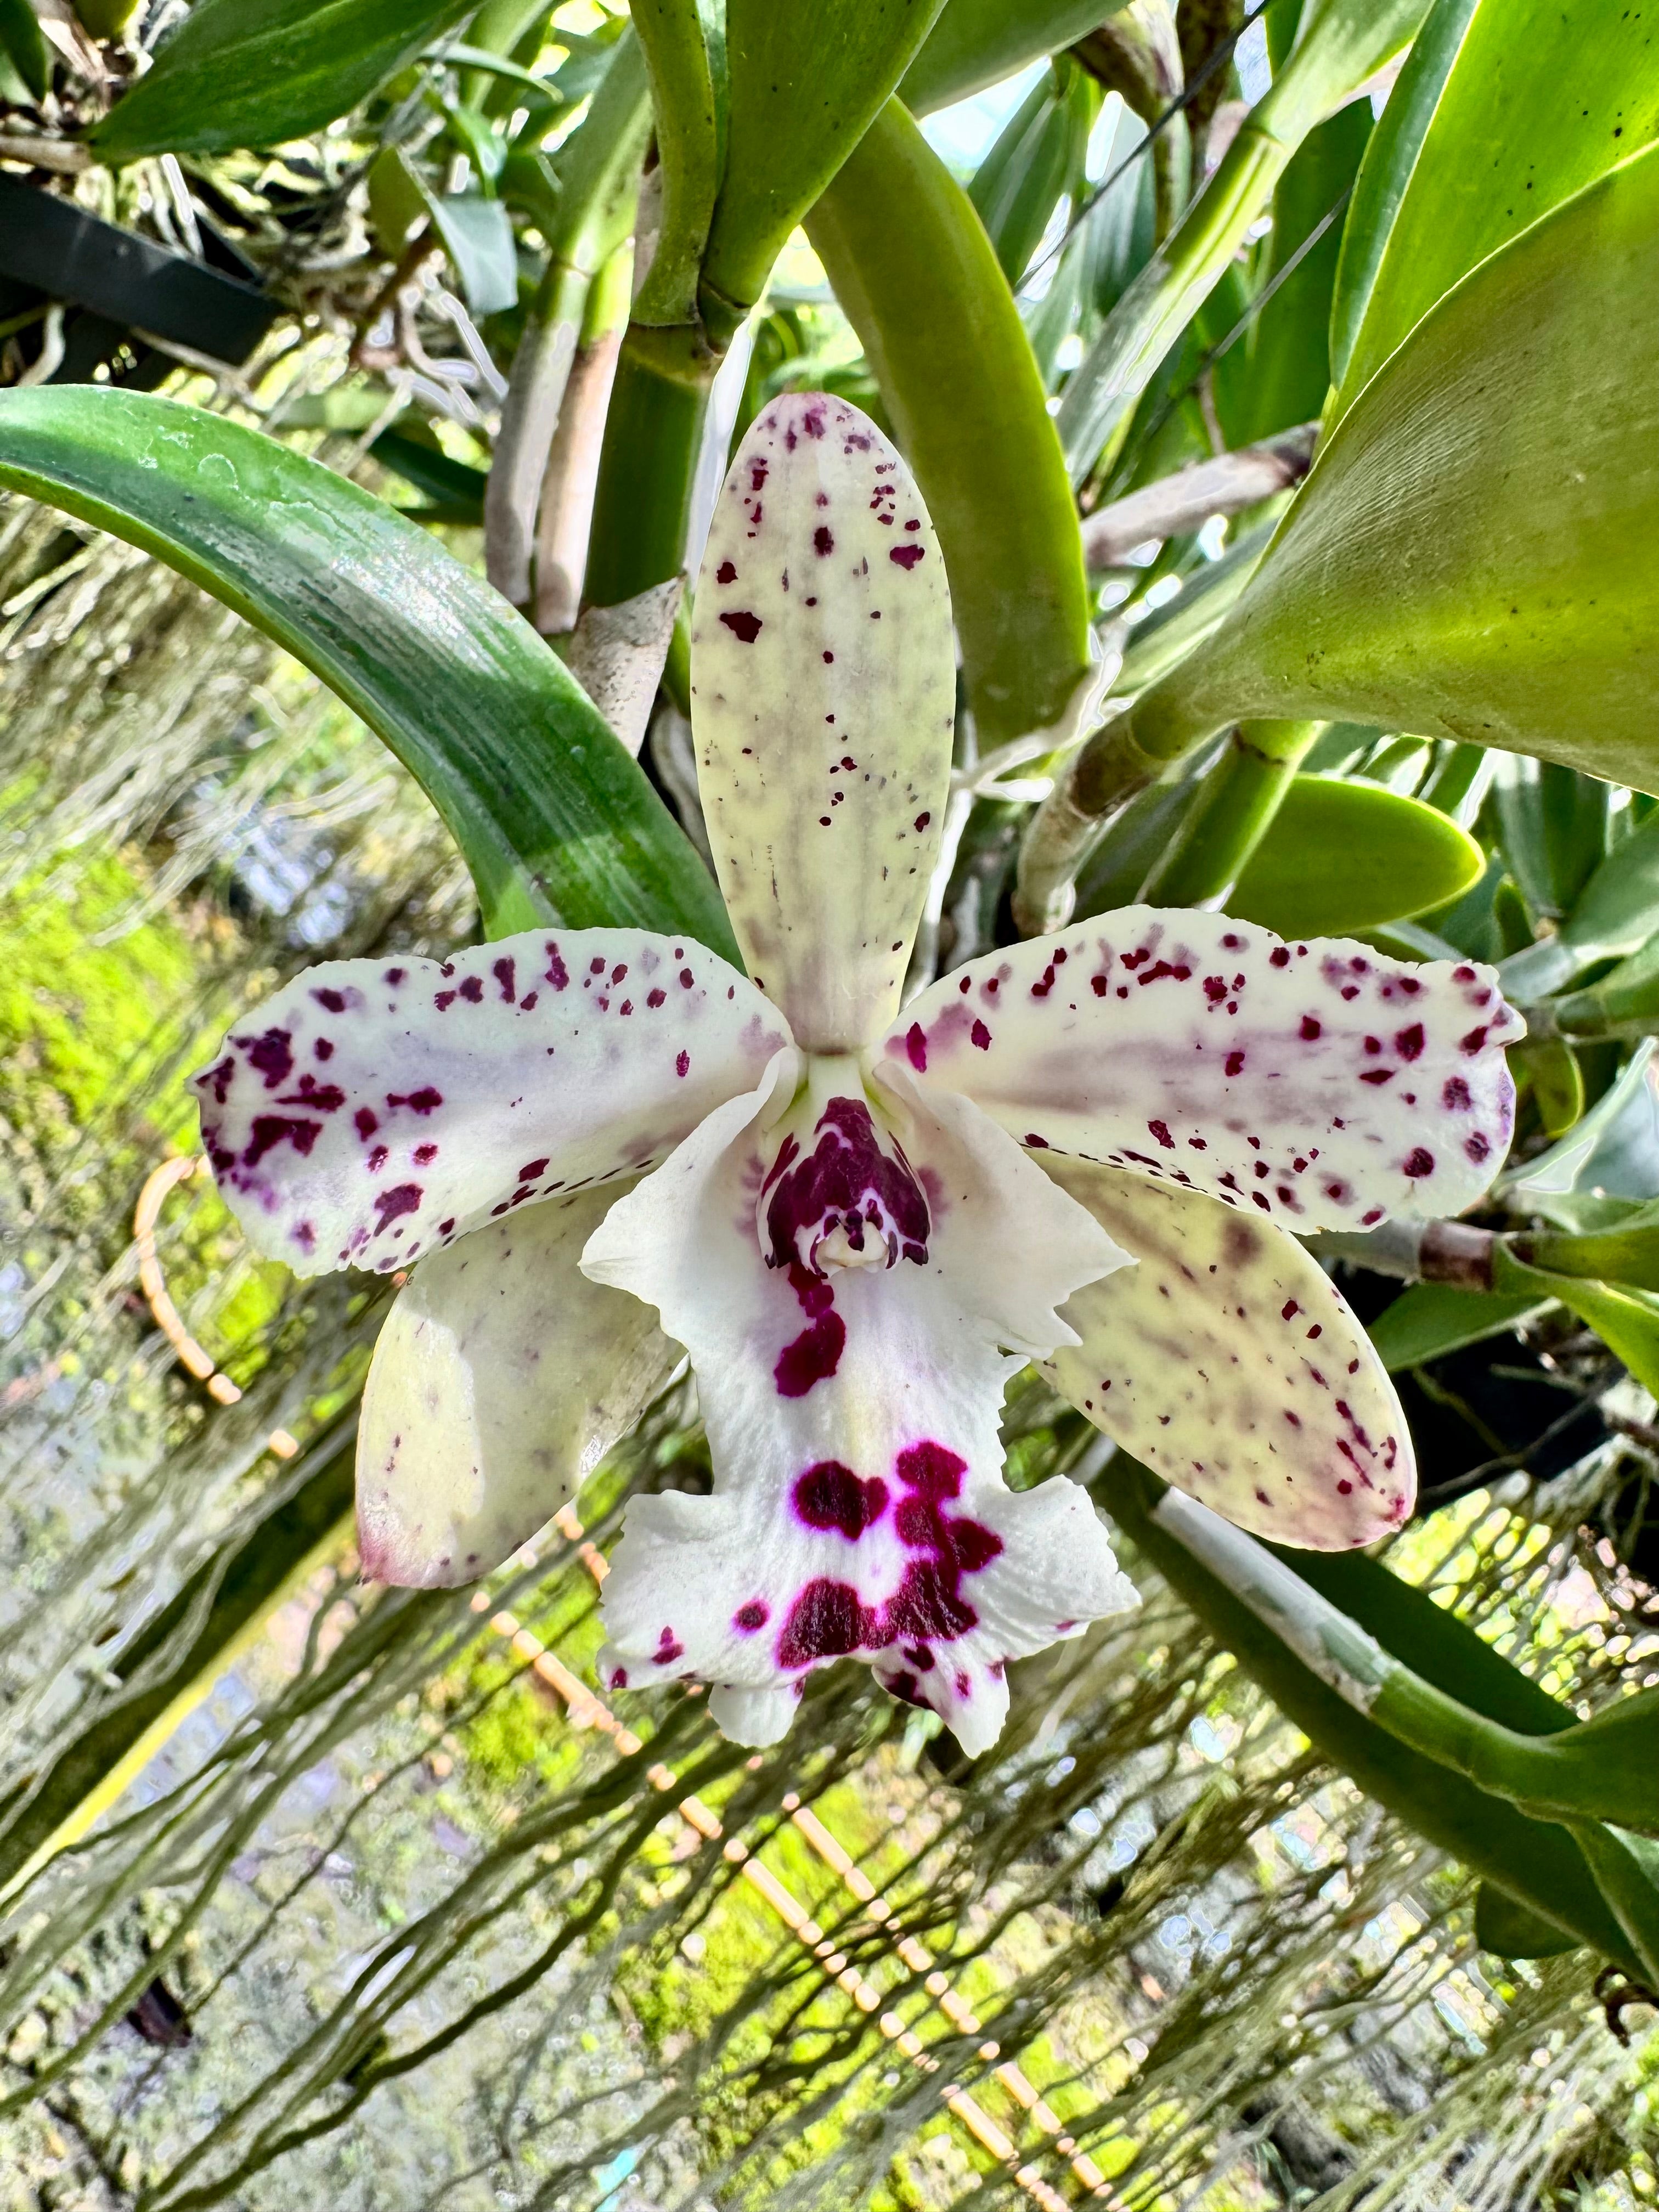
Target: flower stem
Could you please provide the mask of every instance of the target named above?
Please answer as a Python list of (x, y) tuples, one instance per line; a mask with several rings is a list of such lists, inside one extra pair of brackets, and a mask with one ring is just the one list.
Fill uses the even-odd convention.
[(1138, 896), (1142, 902), (1169, 906), (1213, 906), (1222, 904), (1275, 816), (1301, 761), (1327, 726), (1317, 722), (1260, 720), (1239, 725), (1219, 757), (1207, 771), (1172, 843), (1152, 868)]

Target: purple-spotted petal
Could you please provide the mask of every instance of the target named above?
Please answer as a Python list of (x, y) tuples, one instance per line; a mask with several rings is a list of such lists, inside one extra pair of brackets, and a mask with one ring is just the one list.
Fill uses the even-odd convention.
[(1140, 1263), (1079, 1290), (1063, 1310), (1082, 1340), (1056, 1352), (1047, 1369), (1060, 1389), (1101, 1430), (1165, 1480), (1251, 1532), (1293, 1546), (1333, 1551), (1365, 1544), (1397, 1528), (1410, 1510), (1416, 1486), (1410, 1436), (1395, 1393), (1364, 1330), (1322, 1270), (1290, 1235), (1200, 1194), (1054, 1155), (1046, 1163), (1055, 1181), (1088, 1209)]
[(750, 975), (785, 1010), (803, 1047), (828, 1051), (860, 1048), (894, 1013), (939, 847), (951, 756), (955, 685), (951, 617), (943, 559), (915, 481), (895, 449), (860, 411), (831, 397), (787, 394), (763, 411), (743, 440), (718, 502), (697, 586), (691, 635), (692, 710), (701, 794), (722, 890)]
[(1027, 1145), (1092, 1159), (1213, 1195), (1296, 1230), (1369, 1228), (1389, 1214), (1453, 1215), (1486, 1189), (1502, 1163), (1513, 1126), (1513, 1088), (1502, 1049), (1524, 1026), (1503, 1000), (1492, 970), (1472, 963), (1401, 963), (1349, 939), (1285, 944), (1262, 928), (1205, 912), (1131, 908), (981, 957), (933, 985), (908, 1007), (877, 1052), (935, 1085), (961, 1090)]
[(789, 1036), (783, 1018), (735, 969), (691, 939), (610, 929), (532, 932), (463, 951), (444, 963), (413, 957), (325, 963), (290, 981), (231, 1031), (214, 1063), (195, 1078), (204, 1143), (220, 1188), (252, 1241), (305, 1276), (351, 1264), (386, 1273), (532, 1201), (653, 1167), (714, 1107), (748, 1087)]
[[(586, 1249), (584, 1268), (659, 1307), (665, 1332), (686, 1345), (695, 1365), (714, 1466), (713, 1495), (635, 1498), (606, 1584), (603, 1680), (635, 1687), (688, 1674), (717, 1686), (715, 1717), (740, 1741), (771, 1741), (784, 1729), (797, 1688), (813, 1667), (847, 1655), (876, 1663), (890, 1687), (945, 1713), (968, 1749), (994, 1741), (1006, 1708), (1004, 1665), (1133, 1601), (1086, 1494), (1062, 1478), (1018, 1495), (1004, 1487), (997, 1416), (1008, 1376), (1068, 1334), (1055, 1309), (1075, 1288), (1124, 1259), (1097, 1224), (965, 1100), (884, 1097), (884, 1139), (927, 1195), (922, 1253), (885, 1266), (769, 1266), (754, 1227), (758, 1203), (769, 1252), (787, 1235), (823, 1247), (821, 1202), (828, 1176), (804, 1180), (787, 1222), (771, 1204), (783, 1181), (767, 1182), (788, 1085), (726, 1106), (612, 1212)], [(830, 1097), (800, 1159), (836, 1149), (861, 1101)]]
[(358, 1542), (363, 1572), (369, 1579), (415, 1587), (453, 1587), (489, 1572), (534, 1534), (574, 1492), (666, 1380), (679, 1358), (640, 1302), (590, 1282), (578, 1269), (580, 1252), (614, 1195), (602, 1189), (532, 1206), (424, 1260), (398, 1297), (377, 1343), (362, 1407), (357, 1453)]

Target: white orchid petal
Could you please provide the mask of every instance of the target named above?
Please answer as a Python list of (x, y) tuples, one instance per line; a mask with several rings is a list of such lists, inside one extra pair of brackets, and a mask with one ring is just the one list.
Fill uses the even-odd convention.
[(688, 1674), (720, 1687), (715, 1715), (744, 1742), (771, 1741), (808, 1670), (841, 1655), (873, 1661), (891, 1686), (942, 1711), (973, 1748), (993, 1741), (1006, 1708), (1003, 1665), (1134, 1601), (1085, 1492), (1061, 1478), (1018, 1495), (1003, 1486), (997, 1413), (1022, 1352), (1049, 1350), (1067, 1338), (1060, 1302), (1126, 1255), (1000, 1132), (963, 1099), (891, 1098), (903, 1155), (926, 1187), (931, 1219), (924, 1261), (831, 1269), (826, 1278), (767, 1264), (751, 1226), (767, 1165), (763, 1127), (775, 1121), (782, 1070), (750, 1097), (724, 1107), (609, 1215), (583, 1256), (586, 1270), (653, 1304), (696, 1366), (714, 1471), (714, 1494), (634, 1498), (606, 1587), (602, 1680), (634, 1688)]
[(945, 563), (909, 469), (866, 416), (835, 398), (784, 395), (763, 411), (743, 440), (718, 501), (696, 590), (691, 636), (692, 709), (701, 794), (722, 890), (751, 976), (785, 1010), (802, 1045), (820, 1051), (858, 1049), (892, 1017), (926, 897), (949, 792), (956, 664)]
[(1370, 1227), (1389, 1212), (1439, 1216), (1458, 1212), (1486, 1189), (1501, 1164), (1513, 1126), (1513, 1087), (1501, 1047), (1523, 1032), (1490, 969), (1473, 963), (1401, 963), (1349, 939), (1285, 944), (1261, 927), (1203, 912), (1131, 908), (979, 958), (929, 988), (895, 1024), (877, 1054), (973, 1098), (1026, 1145), (1084, 1157), (1212, 1194), (1297, 1230)]
[(1140, 1263), (1079, 1291), (1064, 1310), (1082, 1342), (1055, 1353), (1048, 1370), (1060, 1389), (1099, 1428), (1166, 1480), (1253, 1533), (1306, 1549), (1338, 1550), (1365, 1544), (1397, 1528), (1411, 1510), (1416, 1480), (1411, 1439), (1398, 1398), (1363, 1328), (1318, 1266), (1290, 1235), (1206, 1198), (1134, 1175), (1049, 1156), (1048, 1170)]
[(667, 1379), (679, 1357), (641, 1303), (587, 1280), (576, 1262), (614, 1194), (603, 1189), (530, 1206), (426, 1259), (398, 1296), (378, 1340), (363, 1400), (357, 1450), (358, 1542), (363, 1572), (369, 1579), (414, 1587), (451, 1587), (488, 1573), (532, 1535), (574, 1492)]
[(307, 1276), (350, 1264), (386, 1273), (532, 1200), (650, 1168), (719, 1103), (749, 1086), (789, 1035), (778, 1012), (729, 964), (691, 939), (609, 929), (532, 932), (464, 951), (444, 963), (410, 957), (321, 963), (294, 979), (229, 1034), (216, 1062), (195, 1078), (205, 1145), (222, 1193), (255, 1245)]

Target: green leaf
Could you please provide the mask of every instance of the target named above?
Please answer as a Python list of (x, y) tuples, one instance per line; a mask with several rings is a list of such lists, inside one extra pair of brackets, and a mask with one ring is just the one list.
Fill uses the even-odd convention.
[(458, 277), (469, 309), (478, 319), (515, 307), (518, 300), (518, 261), (510, 216), (501, 200), (471, 195), (427, 195), (434, 225)]
[(394, 426), (381, 432), (370, 448), (376, 459), (418, 491), (443, 506), (462, 510), (471, 522), (482, 522), (487, 473), (452, 459), (434, 441), (428, 442)]
[(1533, 913), (1555, 920), (1571, 910), (1607, 854), (1611, 788), (1604, 781), (1554, 764), (1512, 755), (1498, 762), (1493, 793), (1504, 854)]
[(1227, 912), (1291, 938), (1348, 933), (1432, 909), (1456, 897), (1479, 878), (1485, 862), (1480, 846), (1448, 817), (1424, 803), (1372, 784), (1303, 775), (1294, 778), (1274, 818), (1224, 904)]
[(1555, 991), (1593, 963), (1638, 953), (1659, 927), (1659, 813), (1648, 817), (1616, 844), (1584, 886), (1557, 936), (1518, 952), (1503, 964), (1502, 977), (1505, 992), (1526, 1003)]
[(1559, 1735), (1580, 1725), (1573, 1711), (1553, 1698), (1482, 1638), (1470, 1625), (1364, 1553), (1318, 1553), (1268, 1545), (1274, 1556), (1428, 1682), (1486, 1719), (1527, 1735)]
[(658, 242), (634, 309), (638, 321), (653, 325), (684, 325), (696, 321), (698, 285), (725, 159), (728, 96), (722, 19), (719, 11), (696, 0), (640, 0), (629, 15), (644, 55), (650, 85), (661, 174), (661, 217)]
[(1367, 1328), (1373, 1346), (1390, 1373), (1406, 1370), (1515, 1328), (1519, 1322), (1547, 1310), (1553, 1300), (1526, 1291), (1501, 1296), (1443, 1284), (1418, 1283), (1408, 1287)]
[(313, 133), (345, 112), (417, 57), (434, 35), (474, 11), (475, 0), (197, 0), (182, 25), (162, 46), (148, 73), (131, 87), (91, 136), (99, 159), (116, 165), (149, 154), (214, 151), (270, 145)]
[(1640, 1963), (1643, 1977), (1650, 1986), (1659, 1983), (1659, 1844), (1647, 1838), (1626, 1832), (1609, 1824), (1573, 1823), (1571, 1832), (1591, 1868), (1600, 1888), (1618, 1917), (1631, 1949)]
[(118, 1686), (88, 1722), (70, 1734), (46, 1765), (0, 1806), (0, 1897), (9, 1893), (36, 1864), (79, 1839), (207, 1695), (288, 1596), (347, 1540), (351, 1532), (356, 1449), (354, 1418), (342, 1443), (337, 1434), (308, 1455), (245, 1532), (218, 1548), (128, 1644), (110, 1669)]
[[(1347, 102), (1363, 82), (1408, 42), (1426, 11), (1427, 0), (1307, 0), (1289, 62), (1234, 136), (1222, 159), (1177, 227), (1118, 304), (1067, 385), (1057, 420), (1073, 483), (1085, 481), (1103, 453), (1113, 454), (1127, 426), (1131, 409), (1180, 334), (1231, 266), (1251, 225), (1263, 212), (1296, 149), (1317, 125)], [(1336, 719), (1328, 715), (1286, 714), (1282, 719)]]
[(1099, 106), (1098, 88), (1087, 72), (1065, 56), (1058, 58), (1005, 128), (972, 178), (968, 197), (981, 217), (1008, 283), (1016, 290), (1042, 238), (1058, 202), (1082, 179), (1090, 133)]
[(1557, 1822), (1538, 1820), (1404, 1743), (1347, 1702), (1268, 1627), (1220, 1577), (1197, 1559), (1153, 1517), (1164, 1486), (1120, 1452), (1103, 1487), (1103, 1502), (1143, 1553), (1332, 1764), (1426, 1838), (1515, 1899), (1626, 1966), (1645, 1962), (1591, 1874), (1586, 1847)]
[(1330, 382), (1327, 334), (1343, 232), (1344, 198), (1354, 182), (1373, 127), (1369, 104), (1353, 101), (1310, 133), (1279, 182), (1272, 203), (1273, 225), (1255, 270), (1256, 293), (1277, 283), (1244, 337), (1214, 364), (1213, 376), (1216, 410), (1229, 447), (1239, 447), (1322, 415)]
[(1659, 1295), (1599, 1280), (1526, 1266), (1501, 1246), (1495, 1255), (1494, 1279), (1500, 1290), (1517, 1293), (1531, 1285), (1541, 1295), (1557, 1297), (1598, 1335), (1640, 1384), (1652, 1394), (1659, 1396)]
[(923, 116), (1000, 82), (1036, 60), (1068, 47), (1128, 3), (1127, 0), (949, 0), (899, 86), (900, 96), (914, 115)]
[(1604, 0), (1439, 0), (1414, 46), (1365, 160), (1346, 229), (1332, 323), (1332, 350), (1341, 412), (1428, 310), (1484, 258), (1659, 133), (1659, 77), (1653, 18), (1645, 9), (1607, 8)]
[(56, 505), (155, 554), (222, 600), (307, 664), (382, 737), (429, 794), (471, 868), (491, 935), (559, 920), (571, 927), (622, 923), (691, 933), (729, 959), (738, 955), (714, 883), (644, 777), (557, 657), (489, 586), (380, 499), (264, 435), (172, 401), (105, 387), (47, 387), (0, 395), (0, 484)]
[(1079, 528), (1042, 385), (1021, 319), (978, 216), (902, 106), (891, 100), (812, 211), (806, 228), (873, 368), (898, 439), (922, 489), (945, 554), (969, 691), (983, 748), (1053, 726), (1089, 672), (1089, 599)]
[(30, 0), (0, 0), (0, 45), (35, 100), (43, 100), (51, 88), (52, 58)]
[(1557, 1955), (1576, 1947), (1577, 1938), (1552, 1921), (1512, 1899), (1491, 1881), (1482, 1881), (1476, 1892), (1474, 1931), (1480, 1948), (1507, 1960), (1532, 1959)]
[(1109, 728), (1164, 759), (1237, 719), (1273, 716), (1351, 720), (1534, 754), (1645, 789), (1659, 783), (1651, 702), (1659, 676), (1659, 386), (1645, 369), (1659, 347), (1659, 294), (1652, 246), (1659, 228), (1659, 147), (1616, 167), (1476, 268), (1417, 325), (1337, 425), (1231, 616), (1193, 657)]
[(939, 12), (943, 0), (726, 0), (730, 143), (703, 266), (704, 313), (713, 329), (720, 315), (739, 318), (761, 295), (779, 251), (860, 142), (913, 60)]

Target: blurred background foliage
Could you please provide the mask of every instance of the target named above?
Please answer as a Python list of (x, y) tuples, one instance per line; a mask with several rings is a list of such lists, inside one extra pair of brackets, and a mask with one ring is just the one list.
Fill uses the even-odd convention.
[[(319, 957), (441, 951), (519, 921), (538, 882), (560, 912), (713, 909), (687, 716), (679, 577), (694, 565), (729, 443), (775, 392), (844, 394), (900, 437), (921, 477), (951, 568), (963, 693), (948, 841), (912, 983), (1016, 934), (1025, 881), (1086, 914), (1149, 897), (1497, 964), (1531, 1033), (1512, 1053), (1522, 1114), (1510, 1165), (1467, 1231), (1317, 1241), (1395, 1371), (1418, 1444), (1423, 1494), (1414, 1520), (1375, 1559), (1299, 1562), (1308, 1594), (1362, 1625), (1480, 1726), (1628, 1729), (1626, 1771), (1659, 1773), (1659, 823), (1620, 735), (1650, 647), (1644, 314), (1589, 335), (1623, 399), (1620, 505), (1597, 555), (1636, 668), (1623, 690), (1583, 641), (1585, 747), (1534, 757), (1365, 707), (1200, 726), (1230, 614), (1311, 463), (1445, 292), (1659, 129), (1659, 59), (1633, 11), (1486, 1), (953, 0), (939, 9), (834, 10), (846, 51), (816, 52), (811, 8), (585, 1), (11, 0), (0, 9), (0, 2205), (1628, 2208), (1655, 2199), (1659, 1867), (1590, 1796), (1568, 1830), (1352, 1713), (1155, 1518), (1156, 1486), (1028, 1375), (1006, 1415), (1010, 1480), (1086, 1480), (1147, 1601), (1134, 1617), (1018, 1668), (1007, 1735), (973, 1763), (930, 1717), (832, 1671), (779, 1749), (748, 1761), (714, 1735), (696, 1698), (623, 1698), (626, 1740), (534, 1655), (545, 1646), (580, 1684), (599, 1640), (592, 1574), (568, 1529), (520, 1557), (477, 1607), (359, 1585), (349, 1547), (350, 1425), (381, 1293), (338, 1279), (302, 1285), (251, 1259), (210, 1186), (181, 1185), (161, 1210), (155, 1256), (217, 1391), (182, 1370), (150, 1304), (131, 1231), (158, 1163), (189, 1152), (179, 1078), (236, 1012)], [(194, 467), (258, 428), (331, 476), (343, 573), (349, 545), (401, 578), (457, 561), (522, 610), (558, 658), (467, 600), (501, 690), (477, 757), (453, 734), (483, 712), (462, 677), (380, 686), (228, 556), (74, 461), (96, 386), (204, 410)], [(637, 1489), (709, 1480), (693, 1391), (678, 1382), (575, 1509), (590, 1539)], [(844, 143), (771, 106), (766, 57), (844, 69)], [(1091, 802), (1059, 875), (1031, 872), (1056, 784)], [(723, 1841), (763, 1863), (821, 1928), (827, 1968)], [(575, 673), (639, 757), (572, 751), (592, 712)], [(665, 1810), (659, 1761), (722, 1832)], [(813, 1815), (863, 1874), (849, 1884), (812, 1846)], [(1596, 415), (1585, 384), (1545, 380), (1563, 416)], [(573, 823), (629, 825), (597, 866)]]

